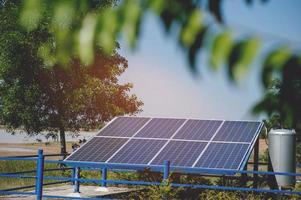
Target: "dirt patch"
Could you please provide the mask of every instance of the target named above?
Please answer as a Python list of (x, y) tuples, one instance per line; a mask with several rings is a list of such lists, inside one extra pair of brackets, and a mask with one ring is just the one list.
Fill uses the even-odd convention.
[[(0, 143), (0, 157), (8, 156), (12, 156), (31, 155), (36, 155), (38, 150), (39, 149), (43, 149), (45, 155), (46, 154), (59, 154), (60, 152), (60, 144), (57, 142), (52, 142), (50, 143), (26, 143), (22, 144), (16, 143)], [(72, 150), (71, 145), (73, 144), (71, 143), (67, 143), (67, 152), (71, 152)], [(21, 149), (24, 149), (24, 151), (21, 151)], [(15, 152), (14, 150), (15, 148)]]

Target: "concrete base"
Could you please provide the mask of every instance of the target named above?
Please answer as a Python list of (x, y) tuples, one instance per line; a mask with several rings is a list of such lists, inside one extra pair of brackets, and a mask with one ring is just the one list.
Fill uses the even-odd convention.
[(81, 197), (81, 194), (78, 192), (75, 192), (67, 194), (68, 197)]
[[(73, 188), (68, 184), (63, 184), (61, 185), (51, 186), (43, 188), (43, 195), (44, 195), (65, 196), (71, 198), (69, 197), (80, 198), (99, 198), (104, 197), (107, 195), (114, 195), (124, 193), (128, 193), (132, 191), (136, 191), (138, 190), (133, 188), (119, 187), (109, 187), (89, 186), (81, 185), (80, 189), (80, 193), (75, 193), (73, 192)], [(36, 200), (36, 196), (32, 195), (33, 196), (15, 195), (9, 195), (4, 197), (6, 198), (4, 199), (13, 199), (32, 200)], [(0, 199), (3, 199), (1, 195), (0, 194)], [(107, 191), (103, 191), (104, 187)], [(101, 191), (99, 191), (99, 188), (101, 188)]]
[(100, 192), (109, 192), (110, 191), (108, 187), (99, 187), (95, 189), (95, 191)]

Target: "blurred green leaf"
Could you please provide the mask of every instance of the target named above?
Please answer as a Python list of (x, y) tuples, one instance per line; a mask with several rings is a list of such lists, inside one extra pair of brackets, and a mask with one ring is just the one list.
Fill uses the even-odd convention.
[(25, 0), (27, 1), (23, 1), (23, 9), (21, 13), (20, 20), (21, 25), (25, 27), (28, 30), (32, 30), (37, 28), (39, 24), (39, 22), (42, 17), (42, 16), (44, 9), (43, 3), (46, 3), (41, 0)]
[(211, 51), (210, 64), (211, 68), (215, 70), (217, 70), (225, 61), (228, 57), (232, 47), (232, 44), (233, 40), (230, 31), (225, 31), (215, 37), (213, 43)]
[(58, 0), (60, 1), (55, 1), (54, 8), (54, 14), (52, 22), (52, 26), (58, 31), (61, 29), (66, 29), (70, 28), (71, 24), (72, 24), (75, 13), (75, 5), (72, 1), (66, 0)]
[(80, 59), (82, 60), (85, 65), (90, 65), (94, 60), (94, 40), (95, 30), (97, 22), (97, 16), (93, 14), (88, 14), (83, 21), (82, 26), (79, 33), (79, 48), (78, 50)]
[(99, 23), (97, 29), (97, 41), (99, 46), (103, 49), (105, 53), (110, 54), (116, 46), (116, 35), (119, 27), (117, 13), (112, 10), (108, 9), (109, 10), (105, 10), (99, 18)]
[(148, 5), (152, 11), (153, 11), (158, 15), (160, 15), (164, 9), (165, 8), (166, 2), (165, 0), (148, 0)]
[(195, 9), (191, 14), (186, 24), (183, 28), (181, 32), (181, 41), (184, 47), (190, 47), (195, 40), (196, 37), (202, 27), (202, 15), (200, 10), (199, 9)]
[(229, 64), (229, 75), (231, 79), (236, 81), (240, 79), (245, 75), (249, 68), (252, 62), (255, 58), (257, 51), (260, 45), (260, 41), (256, 38), (251, 38), (241, 41), (240, 41), (234, 45), (234, 47), (231, 52), (228, 64)]
[(139, 29), (140, 21), (142, 17), (141, 8), (139, 4), (139, 1), (135, 0), (126, 0), (124, 4), (122, 9), (123, 13), (123, 22), (122, 29), (130, 46), (130, 47), (134, 48), (135, 47), (137, 38), (139, 33)]
[(43, 59), (43, 61), (46, 67), (52, 67), (54, 66), (56, 62), (56, 58), (53, 54), (51, 44), (49, 43), (45, 43), (41, 45), (38, 50), (38, 56)]
[(270, 84), (273, 79), (273, 75), (275, 71), (279, 71), (283, 67), (284, 63), (288, 60), (291, 55), (291, 51), (289, 48), (285, 47), (280, 47), (282, 48), (279, 48), (270, 53), (266, 58), (263, 65), (262, 74), (261, 73), (263, 85), (267, 88)]
[(197, 56), (200, 49), (203, 47), (204, 43), (205, 34), (207, 33), (208, 27), (203, 27), (203, 28), (199, 30), (199, 31), (195, 37), (195, 39), (192, 44), (188, 50), (188, 59), (190, 68), (193, 73), (197, 72), (196, 61)]

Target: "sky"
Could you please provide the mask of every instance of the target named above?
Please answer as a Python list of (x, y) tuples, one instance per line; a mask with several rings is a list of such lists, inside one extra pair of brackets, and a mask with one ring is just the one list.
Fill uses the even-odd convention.
[(258, 120), (265, 116), (253, 116), (250, 111), (253, 105), (262, 97), (263, 91), (260, 79), (260, 61), (265, 52), (270, 50), (277, 45), (287, 44), (294, 49), (300, 49), (301, 45), (301, 11), (301, 0), (271, 0), (264, 4), (256, 2), (252, 6), (248, 6), (241, 0), (224, 0), (223, 9), (223, 13), (226, 24), (240, 37), (244, 37), (248, 35), (254, 35), (262, 39), (262, 49), (247, 75), (242, 81), (235, 85), (229, 79), (224, 68), (217, 72), (213, 72), (208, 65), (208, 59), (204, 53), (198, 56), (198, 64), (199, 76), (194, 76), (189, 70), (186, 57), (184, 53), (176, 44), (176, 40), (169, 35), (165, 34), (159, 20), (155, 17), (151, 15), (147, 15), (142, 27), (141, 36), (138, 43), (138, 47), (133, 51), (128, 48), (122, 41), (120, 53), (129, 61), (129, 67), (125, 73), (120, 77), (120, 82), (130, 82), (135, 85), (131, 92), (137, 95), (140, 100), (144, 101), (143, 111), (137, 116), (166, 117), (241, 120)]

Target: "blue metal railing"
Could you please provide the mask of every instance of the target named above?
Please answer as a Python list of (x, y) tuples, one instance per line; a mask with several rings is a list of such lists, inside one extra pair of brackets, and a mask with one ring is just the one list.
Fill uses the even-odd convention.
[[(47, 195), (43, 195), (43, 186), (53, 184), (72, 182), (74, 185), (74, 191), (79, 192), (80, 183), (94, 183), (104, 187), (108, 184), (135, 185), (162, 185), (167, 184), (166, 180), (168, 180), (171, 171), (176, 170), (181, 172), (208, 174), (217, 174), (221, 175), (230, 174), (239, 174), (276, 175), (290, 176), (301, 177), (301, 173), (270, 172), (262, 171), (234, 170), (223, 170), (180, 168), (172, 168), (169, 161), (165, 161), (163, 166), (154, 166), (150, 169), (160, 172), (163, 172), (163, 182), (122, 180), (107, 180), (107, 170), (110, 169), (114, 170), (114, 167), (121, 171), (125, 169), (134, 170), (144, 169), (148, 167), (143, 165), (139, 166), (129, 165), (123, 165), (101, 164), (85, 162), (69, 162), (57, 160), (45, 160), (45, 157), (50, 155), (43, 155), (43, 151), (39, 150), (37, 156), (13, 157), (2, 157), (0, 160), (14, 160), (37, 161), (36, 170), (31, 170), (18, 172), (4, 173), (0, 173), (0, 177), (21, 178), (30, 178), (35, 179), (35, 185), (12, 188), (8, 189), (0, 190), (0, 194), (7, 195), (35, 195), (38, 200), (42, 199), (42, 197), (53, 198), (76, 199), (101, 199), (99, 198), (88, 198)], [(271, 193), (293, 195), (301, 195), (301, 191), (296, 191), (273, 189), (252, 188), (246, 187), (235, 187), (212, 185), (184, 184), (186, 183), (169, 183), (174, 187), (185, 187), (203, 189), (208, 189), (232, 191), (267, 193)], [(102, 179), (93, 179), (79, 178), (80, 170), (85, 170), (90, 168), (94, 168), (91, 170), (102, 170)], [(46, 176), (45, 177), (44, 172), (48, 171), (63, 170), (68, 170), (73, 169), (72, 177)], [(44, 163), (52, 163), (72, 165), (72, 167), (61, 169), (52, 168), (50, 169), (44, 169)], [(35, 192), (16, 191), (18, 190), (32, 188), (35, 187)], [(57, 182), (45, 183), (43, 184), (43, 180), (51, 180)], [(35, 173), (35, 175), (25, 175), (29, 173)]]

